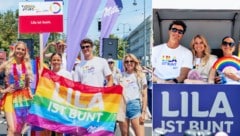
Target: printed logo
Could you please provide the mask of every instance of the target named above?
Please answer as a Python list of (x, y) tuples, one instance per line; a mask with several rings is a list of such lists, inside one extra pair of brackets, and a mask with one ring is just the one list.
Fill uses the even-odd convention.
[(55, 14), (58, 14), (61, 10), (61, 4), (57, 2), (53, 2), (50, 6), (50, 11)]

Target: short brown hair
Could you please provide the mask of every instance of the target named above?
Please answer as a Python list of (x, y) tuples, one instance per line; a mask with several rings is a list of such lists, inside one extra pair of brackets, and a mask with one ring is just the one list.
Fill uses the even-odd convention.
[(91, 39), (87, 38), (86, 38), (82, 40), (80, 44), (80, 46), (83, 44), (89, 43), (92, 47), (93, 45), (93, 41)]

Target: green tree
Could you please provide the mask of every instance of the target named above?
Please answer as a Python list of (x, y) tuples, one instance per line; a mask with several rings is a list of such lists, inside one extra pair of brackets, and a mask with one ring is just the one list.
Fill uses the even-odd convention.
[(9, 51), (9, 45), (13, 44), (17, 39), (18, 26), (17, 19), (18, 11), (13, 11), (9, 10), (4, 13), (0, 13), (0, 48), (6, 51)]

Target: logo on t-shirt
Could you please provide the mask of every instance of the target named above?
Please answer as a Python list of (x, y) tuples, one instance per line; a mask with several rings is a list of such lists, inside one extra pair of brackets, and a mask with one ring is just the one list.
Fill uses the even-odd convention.
[(173, 67), (176, 66), (177, 62), (176, 56), (163, 55), (161, 61), (162, 59), (162, 65), (165, 65)]
[(83, 72), (86, 73), (94, 73), (95, 68), (92, 66), (84, 66), (83, 68)]

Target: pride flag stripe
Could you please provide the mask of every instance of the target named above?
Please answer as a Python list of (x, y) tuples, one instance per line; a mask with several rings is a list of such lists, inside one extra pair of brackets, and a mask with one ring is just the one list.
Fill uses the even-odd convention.
[[(54, 129), (54, 131), (59, 132), (63, 132), (71, 134), (80, 135), (98, 136), (102, 135), (107, 136), (114, 136), (114, 134), (110, 131), (99, 131), (95, 130), (95, 133), (88, 132), (88, 130), (81, 127), (72, 126), (68, 126), (64, 125), (63, 124), (48, 120), (44, 118), (42, 118), (32, 114), (31, 113), (28, 117), (28, 122), (32, 124), (39, 124), (37, 125), (43, 128), (49, 128), (49, 125), (47, 124), (52, 124), (50, 125), (55, 126)], [(94, 130), (95, 129), (91, 130), (94, 131)], [(36, 119), (37, 117), (37, 121)]]
[[(96, 93), (100, 92), (103, 93), (107, 93), (114, 94), (112, 93), (122, 94), (122, 89), (113, 89), (116, 88), (120, 88), (118, 87), (123, 88), (119, 85), (110, 87), (96, 87), (80, 84), (78, 83), (80, 82), (75, 82), (63, 77), (55, 74), (55, 73), (49, 70), (45, 69), (44, 69), (42, 73), (42, 77), (43, 77), (47, 79), (54, 81), (52, 82), (57, 82), (61, 84), (63, 86), (71, 88), (77, 91), (79, 91), (79, 90), (83, 93)], [(89, 91), (84, 91), (87, 90)]]
[[(38, 113), (44, 114), (48, 114), (50, 113), (49, 108), (49, 107), (53, 107), (52, 105), (56, 103), (58, 105), (59, 105), (61, 104), (54, 102), (47, 100), (49, 99), (35, 97), (34, 100), (36, 102), (31, 105), (35, 110), (34, 112), (37, 112), (34, 114), (40, 114)], [(103, 113), (103, 115), (101, 117), (100, 121), (110, 122), (114, 122), (116, 117), (116, 113), (102, 112), (93, 112), (91, 111), (93, 113)], [(83, 115), (88, 113), (89, 111), (81, 109), (73, 108), (68, 108), (66, 104), (66, 107), (65, 105), (61, 105), (62, 106), (65, 106), (64, 111), (61, 111), (61, 115), (55, 115), (55, 117), (57, 116), (61, 117), (62, 114), (67, 115), (71, 114), (70, 113), (70, 110), (78, 111), (79, 112)], [(55, 107), (54, 110), (57, 110), (57, 107)], [(69, 118), (68, 120), (70, 120)]]

